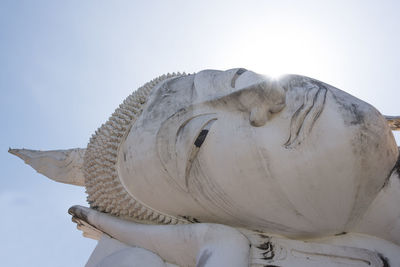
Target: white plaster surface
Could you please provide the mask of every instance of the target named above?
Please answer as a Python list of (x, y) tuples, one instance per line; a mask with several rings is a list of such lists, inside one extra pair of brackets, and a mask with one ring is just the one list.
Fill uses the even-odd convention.
[[(109, 237), (105, 235), (102, 236), (88, 261), (85, 267), (141, 267), (146, 266), (163, 267), (167, 267), (166, 263), (159, 257), (155, 254), (149, 251), (142, 248), (135, 247), (131, 247), (124, 244), (115, 239)], [(172, 264), (167, 266), (173, 266)]]
[(87, 148), (55, 151), (10, 150), (39, 172), (58, 182), (86, 186), (90, 208), (75, 206), (69, 210), (83, 235), (100, 241), (86, 266), (166, 266), (173, 264), (180, 266), (318, 266), (400, 266), (400, 209), (397, 204), (400, 200), (400, 189), (398, 160), (399, 152), (391, 130), (398, 129), (398, 117), (383, 116), (372, 106), (332, 86), (304, 76), (288, 75), (275, 79), (243, 69), (233, 69), (225, 71), (207, 70), (192, 74), (169, 74), (152, 80), (128, 97), (91, 139)]

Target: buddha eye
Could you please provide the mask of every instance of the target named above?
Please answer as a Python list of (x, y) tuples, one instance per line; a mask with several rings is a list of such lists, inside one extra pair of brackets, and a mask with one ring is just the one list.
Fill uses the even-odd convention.
[(247, 70), (243, 68), (239, 68), (235, 74), (234, 75), (231, 81), (231, 87), (234, 88), (235, 88), (235, 84), (238, 77), (242, 74), (247, 71)]
[(193, 115), (192, 110), (183, 109), (164, 121), (157, 134), (157, 149), (159, 158), (165, 170), (169, 175), (173, 183), (177, 185), (179, 189), (186, 191), (188, 190), (188, 179), (192, 164), (196, 159), (201, 148), (206, 144), (206, 140), (210, 135), (211, 126), (216, 122), (217, 118), (216, 113), (209, 113)]
[(209, 131), (208, 129), (203, 129), (198, 136), (194, 143), (194, 144), (196, 147), (200, 147), (203, 143), (204, 142), (207, 135)]

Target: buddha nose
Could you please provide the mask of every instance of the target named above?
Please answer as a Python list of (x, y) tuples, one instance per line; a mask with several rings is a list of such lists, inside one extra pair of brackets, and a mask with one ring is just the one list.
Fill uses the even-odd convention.
[(267, 121), (271, 118), (273, 114), (278, 113), (283, 110), (286, 105), (286, 93), (283, 87), (279, 85), (279, 82), (275, 80), (265, 81), (255, 84), (243, 89), (242, 93), (240, 95), (240, 101), (243, 106), (250, 112), (249, 116), (250, 124), (255, 127), (260, 127), (266, 124)]

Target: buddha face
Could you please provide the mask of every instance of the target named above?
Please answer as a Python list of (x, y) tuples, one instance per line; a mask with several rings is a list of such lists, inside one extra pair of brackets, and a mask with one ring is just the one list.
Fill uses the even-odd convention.
[(317, 236), (322, 233), (339, 233), (351, 229), (359, 221), (387, 178), (396, 161), (398, 150), (391, 132), (383, 116), (370, 105), (336, 88), (307, 77), (288, 75), (276, 80), (244, 69), (233, 69), (226, 71), (205, 70), (195, 74), (170, 79), (157, 86), (150, 96), (142, 114), (134, 124), (119, 149), (118, 173), (125, 188), (134, 198), (160, 212), (204, 222), (214, 222), (265, 230), (292, 236)]

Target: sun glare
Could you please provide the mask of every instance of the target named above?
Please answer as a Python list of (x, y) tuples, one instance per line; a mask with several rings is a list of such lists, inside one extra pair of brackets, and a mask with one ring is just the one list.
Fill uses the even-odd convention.
[[(239, 54), (239, 62), (244, 66), (250, 66), (259, 72), (275, 78), (288, 73), (312, 75), (319, 72), (322, 65), (322, 52), (320, 48), (322, 41), (317, 39), (318, 34), (313, 34), (310, 30), (304, 31), (304, 27), (297, 27), (282, 25), (272, 25), (268, 29), (254, 29), (243, 34), (247, 37), (240, 42), (242, 54)], [(246, 43), (246, 40), (257, 40), (257, 42)], [(260, 32), (268, 32), (268, 35), (260, 35)]]

